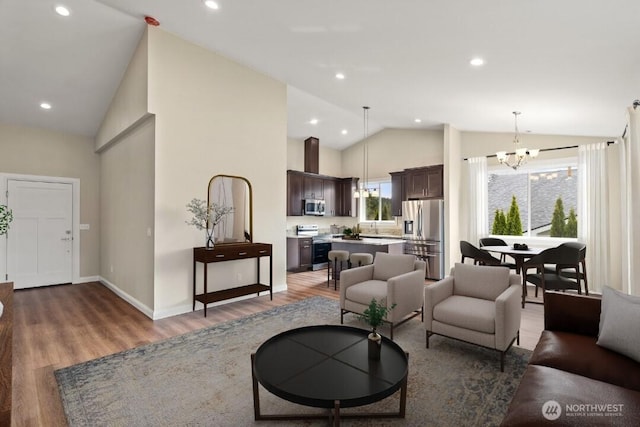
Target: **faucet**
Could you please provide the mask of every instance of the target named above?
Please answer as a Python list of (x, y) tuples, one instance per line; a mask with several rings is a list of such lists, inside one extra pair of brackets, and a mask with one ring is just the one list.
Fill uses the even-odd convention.
[(378, 234), (377, 224), (376, 222), (372, 222), (369, 227), (374, 229), (374, 233), (377, 234)]

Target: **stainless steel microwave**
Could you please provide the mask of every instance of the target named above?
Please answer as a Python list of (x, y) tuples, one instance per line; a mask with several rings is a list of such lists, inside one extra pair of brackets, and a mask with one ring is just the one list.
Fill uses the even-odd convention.
[(317, 199), (304, 199), (304, 215), (312, 215), (321, 216), (325, 215), (325, 201)]

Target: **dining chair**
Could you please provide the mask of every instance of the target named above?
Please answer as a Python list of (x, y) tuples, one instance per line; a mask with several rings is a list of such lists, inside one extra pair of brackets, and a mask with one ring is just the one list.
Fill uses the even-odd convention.
[(579, 242), (567, 242), (560, 245), (559, 247), (564, 248), (563, 250), (574, 252), (577, 251), (579, 255), (579, 266), (581, 267), (577, 272), (573, 265), (563, 265), (559, 264), (555, 266), (555, 270), (559, 272), (560, 275), (571, 278), (575, 280), (579, 279), (584, 282), (585, 295), (589, 295), (588, 283), (586, 271), (586, 244)]
[(487, 252), (476, 247), (472, 244), (467, 241), (461, 240), (460, 243), (460, 250), (462, 255), (461, 259), (461, 263), (464, 264), (466, 258), (474, 259), (473, 265), (500, 266), (510, 268), (507, 264), (501, 262), (501, 260), (493, 256)]
[[(486, 237), (479, 239), (479, 245), (481, 249), (484, 246), (509, 246), (505, 241), (499, 238)], [(510, 269), (516, 270), (516, 263), (507, 263)], [(500, 259), (502, 263), (506, 263), (506, 254), (501, 254)]]
[[(536, 297), (538, 288), (542, 288), (543, 294), (545, 290), (574, 290), (581, 294), (581, 285), (582, 275), (580, 271), (581, 257), (581, 252), (580, 248), (573, 245), (563, 244), (557, 247), (547, 249), (535, 256), (524, 262), (522, 269), (522, 306), (524, 309), (527, 294), (526, 287), (527, 282), (534, 284), (536, 287)], [(571, 277), (568, 270), (574, 269), (575, 278)], [(529, 273), (529, 269), (536, 269), (535, 273)]]

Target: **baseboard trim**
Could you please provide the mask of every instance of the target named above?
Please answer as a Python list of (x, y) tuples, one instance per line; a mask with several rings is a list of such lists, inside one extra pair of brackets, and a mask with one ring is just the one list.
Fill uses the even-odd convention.
[(97, 282), (101, 280), (100, 276), (88, 276), (84, 277), (80, 277), (76, 280), (71, 283), (73, 284), (79, 284), (84, 283)]
[[(192, 303), (187, 303), (189, 304), (172, 307), (162, 310), (155, 311), (153, 314), (153, 319), (155, 320), (191, 312), (193, 307)], [(252, 298), (255, 298), (255, 295), (251, 294), (210, 304), (207, 306), (209, 310), (214, 307)], [(273, 286), (273, 293), (281, 292), (287, 290), (286, 284)], [(196, 302), (195, 311), (199, 311), (203, 310), (204, 306), (201, 302)], [(267, 295), (267, 292), (261, 292), (260, 296)]]
[[(106, 279), (100, 276), (96, 276), (94, 280), (87, 281), (98, 281), (111, 290), (124, 300), (140, 311), (152, 320), (157, 320), (191, 312), (193, 307), (191, 302), (187, 304), (183, 304), (161, 310), (153, 310), (138, 300), (122, 290)], [(214, 303), (208, 305), (209, 309), (213, 307), (255, 297), (253, 294)], [(287, 290), (286, 284), (281, 285), (277, 285), (273, 287), (273, 294)], [(196, 311), (204, 309), (203, 304), (196, 302)], [(260, 294), (265, 295), (266, 291)]]
[(115, 293), (121, 298), (133, 306), (148, 317), (154, 320), (153, 314), (153, 310), (138, 300), (127, 293), (123, 291), (114, 284), (102, 277), (98, 275), (98, 280), (105, 286)]

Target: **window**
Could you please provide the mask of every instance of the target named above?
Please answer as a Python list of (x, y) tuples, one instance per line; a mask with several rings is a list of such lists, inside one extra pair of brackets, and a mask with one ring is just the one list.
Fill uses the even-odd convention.
[(531, 237), (543, 236), (548, 237), (577, 237), (577, 173), (577, 158), (557, 159), (550, 162), (533, 162), (518, 170), (514, 171), (502, 166), (490, 169), (488, 173), (488, 210), (489, 230), (491, 234), (506, 235), (521, 235)]
[(368, 181), (368, 189), (378, 189), (379, 198), (370, 196), (364, 198), (364, 203), (359, 206), (366, 206), (366, 209), (360, 209), (360, 221), (378, 222), (381, 221), (392, 221), (393, 219), (391, 205), (391, 198), (392, 192), (391, 181)]

